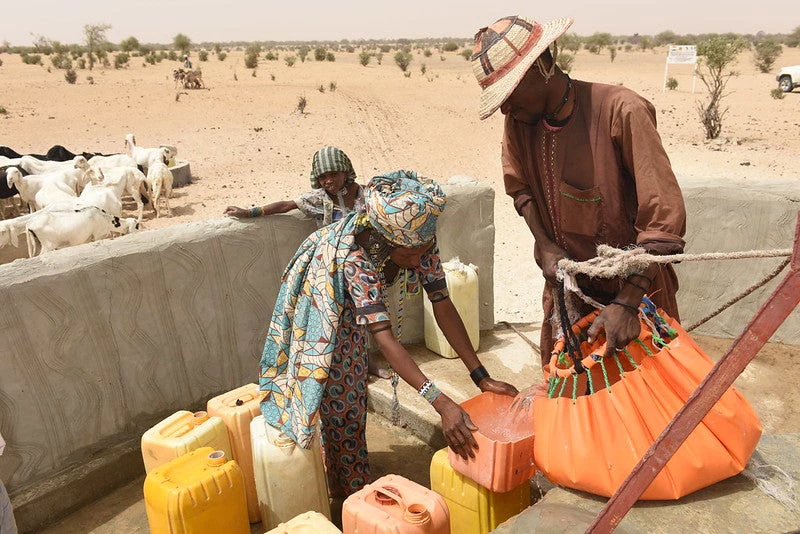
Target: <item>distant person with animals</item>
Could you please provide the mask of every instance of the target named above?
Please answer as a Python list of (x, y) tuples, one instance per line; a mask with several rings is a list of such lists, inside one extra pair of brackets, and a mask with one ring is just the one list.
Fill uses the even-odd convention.
[(184, 58), (183, 69), (188, 72), (192, 70), (192, 64), (189, 58), (188, 54), (184, 56)]
[[(499, 109), (505, 117), (502, 145), (502, 164), (505, 189), (532, 232), (535, 241), (533, 255), (546, 280), (542, 301), (545, 320), (541, 334), (541, 354), (543, 365), (549, 360), (556, 333), (550, 320), (555, 308), (554, 293), (558, 285), (556, 276), (559, 259), (582, 261), (595, 257), (599, 243), (618, 248), (636, 246), (656, 255), (683, 253), (686, 215), (682, 194), (657, 131), (655, 109), (650, 102), (625, 87), (574, 80), (557, 66), (557, 41), (573, 23), (572, 18), (560, 18), (545, 24), (520, 16), (509, 16), (477, 31), (472, 58), (473, 71), (481, 88), (480, 119), (486, 119)], [(578, 275), (576, 282), (583, 293), (605, 306), (589, 331), (592, 340), (603, 330), (607, 340), (606, 356), (624, 347), (639, 334), (638, 308), (645, 293), (672, 318), (679, 319), (676, 295), (678, 280), (672, 267), (653, 264), (643, 272), (623, 279), (593, 279)], [(581, 301), (573, 309), (572, 322), (594, 309)]]

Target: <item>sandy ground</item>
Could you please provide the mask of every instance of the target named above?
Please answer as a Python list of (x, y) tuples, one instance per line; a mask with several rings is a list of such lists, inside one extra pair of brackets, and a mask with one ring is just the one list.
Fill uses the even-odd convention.
[[(406, 167), (438, 179), (464, 173), (492, 185), (496, 191), (496, 320), (527, 322), (540, 319), (537, 289), (541, 278), (531, 256), (532, 237), (503, 192), (500, 165), (501, 114), (482, 122), (477, 119), (478, 88), (467, 61), (453, 52), (428, 57), (415, 53), (406, 79), (387, 53), (382, 65), (359, 66), (356, 53), (336, 53), (336, 62), (299, 62), (290, 68), (282, 60), (262, 61), (255, 72), (244, 68), (242, 51), (232, 51), (225, 61), (199, 62), (207, 88), (178, 95), (171, 77), (174, 61), (145, 67), (141, 58), (132, 58), (130, 68), (78, 71), (77, 85), (67, 85), (62, 72), (54, 68), (24, 65), (17, 55), (0, 54), (0, 103), (9, 113), (0, 119), (0, 142), (22, 152), (43, 152), (56, 143), (75, 151), (121, 152), (125, 133), (134, 133), (140, 146), (176, 145), (180, 156), (190, 160), (195, 183), (174, 192), (172, 218), (153, 219), (152, 211), (146, 210), (145, 227), (149, 229), (219, 216), (227, 205), (249, 206), (294, 197), (307, 189), (311, 154), (327, 143), (341, 147), (350, 155), (362, 183), (377, 173)], [(669, 67), (680, 86), (674, 91), (662, 92), (665, 51), (619, 52), (613, 63), (607, 54), (597, 56), (581, 51), (574, 60), (574, 78), (625, 85), (651, 100), (658, 110), (659, 129), (677, 176), (745, 180), (796, 177), (796, 155), (800, 149), (800, 91), (775, 101), (768, 92), (776, 86), (775, 74), (758, 74), (749, 51), (741, 55), (735, 69), (741, 74), (732, 80), (721, 140), (706, 144), (695, 106), (704, 96), (700, 80), (693, 95), (691, 67), (679, 65)], [(800, 49), (785, 49), (777, 65), (800, 64)], [(293, 113), (300, 95), (308, 100), (305, 115)], [(328, 89), (332, 81), (338, 86), (334, 93)]]

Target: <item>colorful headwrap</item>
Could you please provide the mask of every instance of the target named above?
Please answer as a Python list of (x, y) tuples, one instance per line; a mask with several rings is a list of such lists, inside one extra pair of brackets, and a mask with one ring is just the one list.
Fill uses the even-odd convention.
[(352, 183), (356, 180), (356, 174), (351, 162), (347, 155), (341, 149), (331, 146), (327, 146), (314, 153), (312, 160), (312, 169), (310, 175), (310, 181), (313, 189), (318, 189), (321, 187), (318, 180), (320, 176), (328, 172), (345, 172), (349, 173), (345, 181), (345, 185)]
[(416, 172), (400, 170), (392, 173), (376, 176), (367, 185), (366, 208), (370, 224), (387, 240), (393, 244), (405, 247), (415, 247), (431, 242), (435, 236), (437, 218), (443, 212), (446, 202), (446, 196), (437, 182), (426, 178), (418, 178)]

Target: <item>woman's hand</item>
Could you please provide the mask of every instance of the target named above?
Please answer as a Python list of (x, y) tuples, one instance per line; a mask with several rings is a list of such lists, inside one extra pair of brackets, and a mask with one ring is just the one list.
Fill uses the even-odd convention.
[(478, 445), (471, 433), (478, 429), (472, 422), (468, 414), (457, 404), (443, 393), (434, 403), (434, 407), (440, 415), (442, 428), (448, 446), (463, 459), (474, 458), (474, 454), (473, 449), (477, 449)]
[(225, 210), (223, 214), (229, 216), (240, 218), (249, 218), (250, 214), (249, 210), (248, 210), (234, 206), (228, 206)]
[(515, 414), (523, 411), (528, 412), (532, 409), (534, 401), (538, 399), (547, 397), (547, 381), (543, 381), (535, 384), (529, 387), (518, 394), (511, 405), (511, 411)]
[(489, 377), (487, 377), (479, 382), (479, 387), (482, 392), (492, 392), (497, 394), (506, 395), (514, 397), (519, 393), (516, 387), (508, 383), (496, 380)]

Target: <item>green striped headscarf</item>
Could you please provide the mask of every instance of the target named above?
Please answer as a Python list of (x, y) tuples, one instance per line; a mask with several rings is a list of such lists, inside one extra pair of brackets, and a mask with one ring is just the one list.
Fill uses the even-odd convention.
[(328, 172), (345, 172), (349, 173), (345, 181), (345, 185), (352, 183), (356, 180), (356, 174), (351, 162), (347, 155), (339, 148), (331, 146), (327, 146), (315, 152), (312, 161), (312, 169), (310, 175), (310, 181), (313, 189), (318, 189), (321, 187), (318, 180), (320, 176)]

